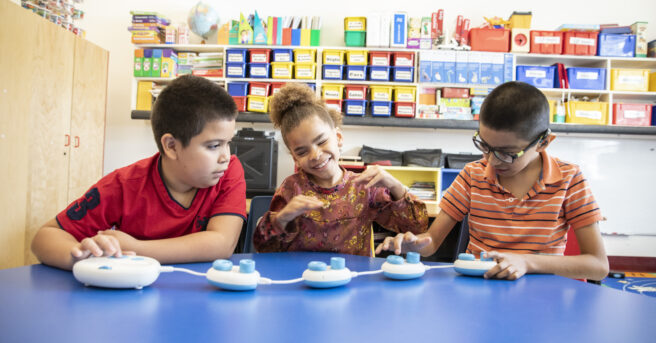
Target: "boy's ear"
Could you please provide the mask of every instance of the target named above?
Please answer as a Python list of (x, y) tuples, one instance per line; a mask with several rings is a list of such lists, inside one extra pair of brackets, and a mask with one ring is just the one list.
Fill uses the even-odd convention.
[(550, 133), (547, 137), (543, 138), (539, 143), (536, 150), (539, 152), (540, 152), (547, 148), (556, 137), (553, 133)]
[(343, 145), (343, 135), (340, 128), (338, 127), (335, 128), (337, 140), (338, 146), (340, 149)]
[(179, 148), (178, 141), (174, 138), (172, 134), (167, 133), (162, 136), (160, 141), (163, 149), (163, 153), (166, 157), (174, 160), (177, 159), (177, 156)]

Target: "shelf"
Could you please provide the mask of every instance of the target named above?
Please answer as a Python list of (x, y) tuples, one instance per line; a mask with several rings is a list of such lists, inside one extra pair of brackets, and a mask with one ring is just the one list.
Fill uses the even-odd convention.
[(229, 77), (224, 79), (227, 82), (257, 82), (280, 83), (286, 83), (290, 82), (301, 83), (317, 83), (318, 79), (284, 79), (262, 78), (245, 78)]
[[(614, 98), (618, 100), (636, 100), (656, 102), (656, 92), (639, 92), (617, 91), (610, 91)], [(618, 101), (613, 101), (616, 102)]]
[[(366, 126), (389, 127), (440, 129), (476, 130), (479, 125), (479, 121), (469, 120), (435, 119), (420, 119), (388, 117), (368, 117), (343, 116), (343, 124), (347, 126)], [(656, 126), (637, 127), (631, 126), (601, 125), (561, 124), (552, 124), (550, 125), (552, 132), (573, 133), (612, 134), (651, 135), (656, 135)], [(237, 117), (237, 122), (264, 123), (270, 123), (268, 115), (264, 113), (244, 112)], [(143, 111), (133, 110), (131, 113), (131, 119), (139, 119), (146, 120), (150, 118), (150, 111)]]
[(370, 85), (391, 86), (401, 86), (416, 87), (418, 84), (414, 82), (404, 82), (382, 81), (371, 81), (363, 80), (365, 81), (355, 80), (323, 80), (322, 78), (321, 82), (323, 85), (328, 84), (342, 84), (346, 85), (351, 84), (361, 85), (365, 85), (372, 86)]
[[(137, 81), (143, 81), (154, 82), (160, 84), (166, 84), (170, 83), (178, 77), (171, 77), (167, 78), (161, 77), (135, 77), (134, 79)], [(203, 77), (206, 79), (215, 82), (222, 82), (226, 81), (226, 78), (222, 77)]]

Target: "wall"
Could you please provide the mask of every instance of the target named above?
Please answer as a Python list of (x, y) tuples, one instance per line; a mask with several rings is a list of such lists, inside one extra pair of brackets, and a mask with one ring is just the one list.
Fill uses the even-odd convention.
[[(359, 16), (369, 13), (373, 7), (386, 13), (401, 9), (411, 16), (420, 16), (443, 7), (446, 13), (445, 24), (447, 29), (452, 29), (456, 14), (462, 14), (472, 20), (472, 27), (480, 25), (484, 17), (497, 16), (506, 18), (514, 11), (533, 11), (532, 27), (538, 29), (554, 29), (562, 23), (594, 24), (599, 23), (618, 23), (626, 26), (636, 21), (653, 21), (648, 29), (648, 38), (656, 39), (656, 24), (652, 15), (656, 12), (656, 2), (648, 0), (598, 1), (592, 7), (589, 2), (558, 1), (530, 2), (513, 0), (494, 3), (484, 0), (470, 0), (465, 7), (456, 2), (437, 4), (433, 1), (419, 0), (403, 3), (402, 9), (397, 1), (344, 1), (314, 2), (306, 8), (298, 6), (298, 2), (286, 0), (276, 1), (252, 0), (245, 6), (237, 2), (205, 1), (219, 11), (222, 22), (238, 18), (240, 12), (249, 13), (256, 9), (262, 15), (321, 15), (323, 22), (322, 45), (343, 46), (343, 16)], [(86, 14), (80, 25), (87, 30), (87, 38), (110, 51), (109, 84), (104, 174), (148, 156), (156, 151), (148, 121), (130, 120), (134, 88), (131, 73), (133, 47), (126, 27), (130, 25), (130, 10), (157, 11), (177, 22), (184, 21), (189, 10), (197, 1), (106, 1), (88, 0), (83, 4)], [(605, 135), (607, 136), (560, 134), (549, 151), (565, 160), (575, 161), (581, 165), (608, 220), (602, 227), (603, 232), (631, 232), (635, 227), (637, 231), (656, 233), (648, 215), (652, 207), (649, 202), (635, 201), (635, 189), (645, 199), (656, 190), (652, 178), (656, 165), (656, 137)], [(470, 139), (472, 132), (424, 129), (344, 127), (346, 142), (344, 153), (351, 154), (362, 144), (399, 150), (426, 147), (440, 147), (449, 152), (474, 151)], [(656, 236), (604, 236), (609, 255), (656, 256)], [(278, 180), (290, 174), (292, 169), (291, 159), (285, 148), (280, 148)], [(272, 130), (270, 125), (243, 124), (243, 126)], [(194, 35), (192, 43), (200, 39)]]

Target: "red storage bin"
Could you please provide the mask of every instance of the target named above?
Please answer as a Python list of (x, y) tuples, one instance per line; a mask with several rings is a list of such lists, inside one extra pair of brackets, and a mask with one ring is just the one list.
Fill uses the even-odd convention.
[(238, 113), (239, 112), (246, 112), (247, 102), (247, 97), (245, 96), (233, 96), (233, 99), (236, 105)]
[(270, 82), (271, 88), (271, 95), (275, 95), (286, 83), (282, 82), (272, 82), (271, 84)]
[(369, 54), (369, 65), (372, 66), (390, 66), (391, 52), (385, 51), (370, 51)]
[(354, 100), (366, 100), (368, 86), (364, 85), (346, 85), (345, 88), (345, 99)]
[(268, 83), (260, 82), (250, 82), (249, 85), (249, 95), (264, 96), (269, 96), (270, 94), (270, 86), (272, 86)]
[(506, 52), (510, 52), (510, 30), (506, 29), (478, 28), (472, 28), (470, 31), (470, 43), (472, 50), (477, 51)]
[(565, 31), (563, 37), (563, 42), (564, 46), (563, 50), (563, 54), (574, 55), (596, 55), (597, 46), (598, 32)]
[(323, 100), (326, 105), (327, 108), (334, 109), (339, 112), (342, 113), (342, 100), (338, 99), (325, 99)]
[(469, 88), (459, 88), (445, 87), (442, 89), (442, 93), (441, 97), (444, 98), (469, 98)]
[(545, 31), (531, 30), (530, 35), (531, 39), (530, 44), (530, 53), (547, 54), (562, 54), (563, 50), (563, 32), (559, 31)]
[(395, 117), (406, 117), (413, 118), (415, 115), (415, 103), (407, 102), (394, 102), (394, 113)]
[(250, 56), (250, 60), (249, 58), (250, 63), (269, 63), (270, 61), (270, 55), (271, 49), (251, 49), (249, 50)]
[(413, 67), (414, 67), (414, 52), (395, 52), (393, 55), (393, 60), (394, 66)]
[(646, 104), (615, 103), (613, 106), (614, 117), (613, 118), (613, 124), (617, 125), (640, 126), (650, 126), (652, 113), (652, 105)]

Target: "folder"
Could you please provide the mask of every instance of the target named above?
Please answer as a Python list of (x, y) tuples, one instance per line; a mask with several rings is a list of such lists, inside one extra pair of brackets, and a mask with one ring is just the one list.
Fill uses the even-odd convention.
[(292, 29), (290, 28), (283, 28), (282, 33), (282, 45), (291, 45), (292, 41)]
[(291, 32), (291, 45), (294, 46), (300, 46), (301, 44), (301, 29), (292, 29)]
[(299, 29), (301, 30), (300, 35), (300, 45), (305, 46), (310, 46), (311, 34), (311, 30), (307, 28), (302, 28), (304, 29)]
[(311, 30), (310, 45), (313, 46), (319, 46), (320, 44), (320, 36), (321, 30), (319, 29), (313, 29)]
[(273, 21), (277, 23), (276, 26), (277, 31), (275, 37), (276, 35), (276, 39), (275, 44), (278, 45), (283, 45), (283, 19), (282, 17), (278, 17)]

